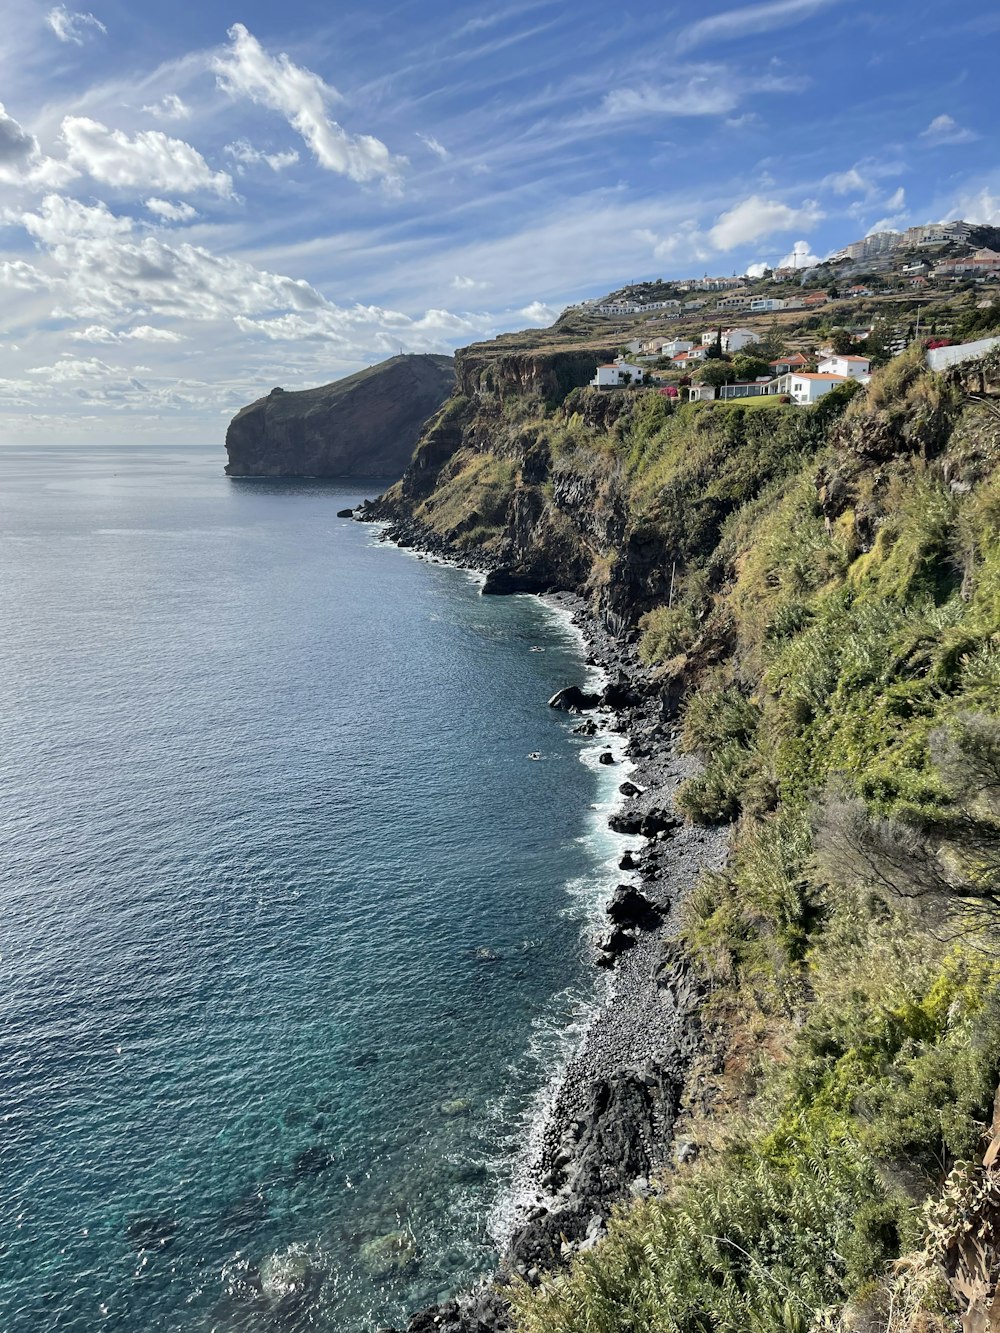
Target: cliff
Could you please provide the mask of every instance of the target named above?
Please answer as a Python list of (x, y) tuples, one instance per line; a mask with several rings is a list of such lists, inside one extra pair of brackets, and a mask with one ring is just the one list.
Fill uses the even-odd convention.
[(304, 477), (399, 476), (406, 466), (425, 422), (451, 393), (454, 385), (454, 365), (451, 357), (431, 355), (395, 356), (373, 367), (316, 389), (291, 392), (278, 389), (240, 410), (226, 433), (227, 474), (236, 477)]
[[(501, 1290), (518, 1333), (621, 1333), (638, 1328), (783, 1330), (980, 1328), (998, 1289), (1000, 1218), (991, 1151), (983, 1155), (1000, 1065), (1000, 636), (1000, 356), (941, 375), (928, 372), (919, 346), (888, 363), (867, 387), (843, 386), (809, 409), (775, 401), (675, 405), (652, 390), (600, 394), (584, 386), (601, 352), (530, 338), (460, 352), (455, 394), (428, 424), (403, 479), (366, 513), (393, 521), (395, 536), (490, 571), (484, 592), (570, 590), (586, 598), (603, 630), (646, 662), (640, 693), (649, 725), (633, 754), (640, 758), (675, 736), (702, 764), (671, 797), (683, 838), (726, 833), (729, 864), (706, 872), (675, 910), (673, 938), (644, 984), (655, 993), (668, 964), (695, 979), (702, 1038), (668, 1111), (676, 1152), (606, 1225), (509, 1259)], [(646, 830), (637, 862), (678, 857), (678, 831), (669, 817)], [(493, 1328), (455, 1310), (434, 1317), (441, 1329)], [(677, 1002), (669, 985), (649, 1006)]]

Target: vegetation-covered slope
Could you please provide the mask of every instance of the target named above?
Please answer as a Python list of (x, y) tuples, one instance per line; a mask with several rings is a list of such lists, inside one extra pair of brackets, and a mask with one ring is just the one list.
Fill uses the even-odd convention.
[(575, 369), (536, 352), (486, 379), (474, 349), (459, 360), (460, 392), (430, 429), (389, 508), (496, 570), (498, 586), (572, 586), (589, 596), (614, 630), (641, 633), (641, 649), (706, 768), (680, 792), (691, 821), (734, 823), (730, 867), (700, 884), (685, 905), (684, 941), (705, 980), (713, 1049), (689, 1092), (689, 1132), (703, 1150), (660, 1184), (659, 1194), (620, 1212), (606, 1240), (559, 1275), (515, 1294), (518, 1325), (526, 1333), (956, 1327), (954, 1299), (939, 1262), (974, 1209), (982, 1174), (955, 1165), (976, 1158), (1000, 1074), (1000, 662), (1000, 417), (997, 364), (946, 378), (926, 372), (917, 347), (889, 364), (865, 390), (846, 385), (809, 410), (781, 404), (671, 404), (658, 395), (567, 388)]

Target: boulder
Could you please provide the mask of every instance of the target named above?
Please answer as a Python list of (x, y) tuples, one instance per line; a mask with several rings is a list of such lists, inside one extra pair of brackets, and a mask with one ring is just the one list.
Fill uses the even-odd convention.
[(630, 781), (625, 781), (618, 787), (619, 793), (629, 798), (641, 794), (642, 789)]
[(618, 885), (606, 909), (609, 919), (618, 927), (629, 928), (650, 929), (659, 924), (661, 918), (655, 907), (645, 895), (631, 885)]
[(612, 967), (616, 959), (623, 953), (634, 947), (636, 943), (636, 935), (616, 925), (611, 931), (595, 940), (598, 952), (597, 965), (603, 967)]
[(592, 693), (586, 692), (576, 685), (570, 685), (559, 690), (548, 700), (548, 706), (562, 711), (579, 713), (595, 708), (599, 701), (599, 695)]
[(640, 701), (639, 697), (624, 678), (620, 678), (616, 681), (610, 682), (601, 693), (600, 700), (600, 705), (617, 711), (629, 707), (633, 707)]
[(545, 585), (529, 573), (516, 571), (505, 567), (500, 567), (487, 573), (481, 589), (481, 595), (509, 595), (521, 593), (537, 593), (545, 590)]
[(639, 812), (632, 810), (622, 810), (614, 813), (609, 819), (609, 826), (612, 830), (626, 835), (639, 834), (642, 827), (643, 815)]
[(337, 511), (337, 517), (346, 519), (353, 518), (355, 510), (349, 508), (345, 508)]
[(384, 1278), (404, 1273), (417, 1265), (419, 1254), (415, 1240), (408, 1231), (400, 1229), (378, 1237), (362, 1245), (359, 1254), (361, 1264), (373, 1278)]
[(616, 761), (612, 752), (606, 751), (599, 756), (599, 763), (602, 765), (609, 766), (614, 765)]
[(661, 833), (670, 833), (683, 826), (683, 820), (677, 816), (661, 809), (654, 808), (650, 810), (643, 816), (639, 830), (646, 838), (652, 838)]
[(308, 1251), (302, 1245), (290, 1245), (287, 1250), (274, 1253), (263, 1260), (259, 1269), (260, 1295), (268, 1311), (280, 1319), (291, 1319), (316, 1300), (323, 1283), (323, 1273), (315, 1264)]

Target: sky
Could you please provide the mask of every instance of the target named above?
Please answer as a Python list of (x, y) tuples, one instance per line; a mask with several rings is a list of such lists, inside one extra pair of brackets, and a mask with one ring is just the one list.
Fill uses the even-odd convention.
[(397, 352), (448, 351), (506, 330), (547, 325), (564, 306), (639, 279), (744, 272), (751, 266), (824, 255), (869, 231), (957, 217), (1000, 225), (1000, 144), (996, 132), (996, 69), (1000, 16), (995, 0), (970, 0), (955, 10), (921, 0), (771, 0), (670, 6), (529, 0), (333, 5), (311, 1), (172, 4), (93, 0), (93, 8), (0, 0), (0, 443), (220, 443), (233, 412), (279, 384), (289, 390), (331, 381)]

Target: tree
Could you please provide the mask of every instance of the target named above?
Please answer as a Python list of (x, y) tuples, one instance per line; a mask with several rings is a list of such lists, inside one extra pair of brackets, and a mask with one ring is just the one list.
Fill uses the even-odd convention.
[(851, 352), (855, 346), (853, 337), (847, 329), (839, 326), (832, 329), (830, 342), (834, 352), (839, 355), (845, 355)]
[(893, 331), (886, 318), (880, 318), (875, 323), (864, 344), (866, 353), (871, 360), (873, 365), (879, 366), (885, 364), (892, 356), (891, 346), (893, 337)]
[(777, 359), (784, 351), (785, 339), (780, 326), (775, 319), (768, 328), (760, 342), (761, 352), (769, 360)]
[(716, 359), (704, 363), (697, 375), (699, 382), (710, 385), (718, 389), (719, 386), (733, 381), (737, 377), (733, 367), (730, 363)]
[(1000, 721), (984, 713), (961, 713), (950, 726), (936, 729), (929, 737), (930, 754), (938, 774), (951, 800), (937, 816), (917, 821), (877, 817), (855, 796), (832, 796), (827, 798), (816, 826), (817, 863), (832, 880), (866, 883), (887, 899), (907, 902), (947, 936), (976, 934), (989, 944), (1000, 923)]
[(707, 346), (706, 355), (706, 359), (719, 359), (723, 357), (722, 342), (722, 329), (720, 325), (717, 331), (716, 338)]
[(766, 376), (771, 372), (768, 361), (759, 356), (751, 354), (749, 348), (745, 348), (733, 357), (732, 366), (739, 380), (752, 380)]

